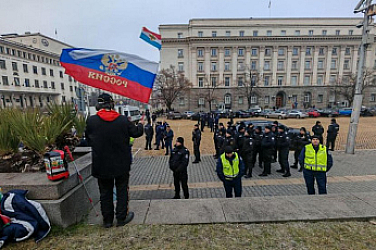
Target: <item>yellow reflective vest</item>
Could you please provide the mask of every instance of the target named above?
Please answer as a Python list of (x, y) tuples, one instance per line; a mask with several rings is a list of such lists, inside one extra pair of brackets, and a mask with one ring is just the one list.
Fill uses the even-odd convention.
[(305, 169), (315, 171), (319, 171), (326, 172), (327, 170), (327, 152), (326, 147), (320, 144), (317, 153), (316, 152), (312, 144), (309, 144), (305, 146), (305, 150), (304, 167)]
[(129, 145), (132, 146), (133, 146), (134, 142), (135, 139), (132, 137), (130, 137), (129, 141)]
[(221, 158), (221, 160), (223, 168), (223, 173), (226, 178), (234, 178), (238, 176), (239, 172), (239, 158), (237, 153), (233, 153), (235, 154), (235, 157), (232, 162), (232, 165), (231, 165), (229, 160), (226, 159), (225, 154), (226, 153), (223, 153), (220, 158)]

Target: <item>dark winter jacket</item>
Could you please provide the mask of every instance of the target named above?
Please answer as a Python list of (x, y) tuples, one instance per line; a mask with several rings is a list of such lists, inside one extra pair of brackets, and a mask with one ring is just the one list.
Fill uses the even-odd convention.
[(171, 128), (170, 131), (164, 131), (164, 138), (165, 142), (172, 142), (174, 135), (173, 131)]
[(337, 123), (333, 123), (329, 125), (328, 128), (327, 132), (327, 136), (333, 138), (331, 137), (336, 137), (339, 131), (339, 125)]
[(279, 150), (289, 150), (290, 143), (290, 139), (287, 133), (288, 132), (279, 132), (276, 137), (276, 148)]
[(189, 150), (183, 146), (178, 146), (180, 147), (176, 147), (172, 150), (171, 155), (169, 161), (170, 168), (173, 172), (180, 173), (186, 173), (189, 162)]
[(267, 151), (273, 151), (275, 147), (275, 140), (274, 133), (272, 132), (268, 132), (270, 133), (265, 133), (262, 139), (261, 146), (262, 146), (262, 150)]
[(192, 140), (195, 145), (199, 145), (201, 141), (201, 131), (197, 128), (198, 129), (194, 129), (192, 132)]
[(153, 127), (149, 124), (147, 124), (144, 129), (146, 137), (152, 138), (154, 133)]
[(315, 135), (322, 137), (322, 136), (324, 132), (324, 128), (320, 125), (316, 125), (312, 127), (312, 131), (314, 134)]
[(131, 161), (129, 152), (130, 150), (129, 141), (130, 137), (137, 138), (143, 135), (143, 128), (142, 124), (135, 125), (129, 121), (126, 117), (112, 110), (110, 111), (102, 109), (95, 115), (89, 117), (87, 121), (86, 133), (89, 145), (92, 147), (92, 175), (97, 178), (113, 178), (129, 173)]

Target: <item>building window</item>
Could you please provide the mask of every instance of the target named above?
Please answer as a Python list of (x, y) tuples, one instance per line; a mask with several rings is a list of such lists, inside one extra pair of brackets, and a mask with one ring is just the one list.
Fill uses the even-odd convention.
[(179, 62), (178, 65), (178, 70), (179, 72), (183, 72), (184, 70), (184, 63), (183, 62)]
[(349, 30), (349, 34), (350, 36), (353, 35), (353, 30)]
[(272, 31), (271, 30), (267, 30), (266, 36), (267, 35), (268, 36), (272, 36)]
[(211, 77), (211, 85), (212, 87), (216, 87), (217, 85), (217, 77)]
[(351, 50), (348, 46), (345, 50), (345, 55), (350, 55), (351, 54)]
[(51, 82), (51, 88), (54, 89), (55, 89), (55, 82)]
[(65, 88), (65, 87), (64, 83), (61, 83), (61, 90), (64, 90)]
[(34, 74), (38, 74), (37, 66), (33, 66), (33, 72)]
[(266, 48), (265, 51), (265, 56), (271, 56), (271, 49), (270, 48)]
[(251, 61), (251, 70), (256, 70), (257, 68), (257, 62), (255, 61)]
[(2, 76), (2, 81), (3, 85), (8, 86), (9, 86), (9, 84), (8, 77), (6, 76)]
[(225, 57), (229, 57), (230, 55), (230, 51), (231, 53), (230, 49), (225, 49)]
[(35, 80), (35, 86), (33, 87), (38, 88), (39, 88), (39, 80)]
[(54, 72), (53, 69), (50, 69), (50, 76), (54, 76)]
[(0, 60), (0, 69), (6, 69), (6, 64), (5, 60)]
[(336, 75), (331, 75), (329, 79), (330, 84), (334, 84), (336, 81)]
[(295, 30), (295, 34), (294, 32), (295, 36), (300, 36), (300, 30)]
[(332, 61), (331, 59), (331, 69), (336, 69), (337, 67), (337, 60), (333, 59)]
[(264, 102), (265, 104), (269, 104), (270, 100), (270, 96), (265, 96), (264, 98)]
[(286, 30), (281, 30), (281, 36), (286, 36)]
[(317, 101), (318, 103), (322, 103), (323, 101), (323, 95), (321, 94), (319, 95), (318, 96)]
[(324, 49), (325, 48), (319, 48), (319, 55), (324, 55), (324, 51), (325, 53)]
[(238, 51), (238, 56), (244, 56), (244, 49), (243, 48), (239, 48)]
[(322, 70), (323, 68), (324, 70), (324, 61), (323, 60), (319, 60), (318, 63), (318, 69)]
[(231, 35), (231, 31), (226, 31), (225, 33), (226, 37), (230, 37)]
[(217, 32), (216, 31), (212, 31), (212, 37), (216, 37), (217, 36)]
[(185, 98), (184, 97), (180, 97), (179, 100), (179, 106), (185, 106)]
[(348, 60), (344, 60), (344, 69), (346, 70), (350, 69), (350, 61)]
[(72, 77), (70, 75), (68, 78), (69, 83), (70, 82), (72, 82)]
[(198, 37), (203, 37), (203, 31), (198, 31)]
[(296, 86), (297, 84), (297, 76), (292, 76), (291, 79), (291, 86)]
[(238, 104), (241, 104), (239, 105), (243, 104), (243, 96), (239, 96), (238, 99)]
[(317, 85), (323, 85), (323, 75), (319, 75), (318, 77), (317, 75)]
[(183, 49), (178, 49), (178, 58), (183, 58), (184, 57), (183, 53)]
[(327, 35), (327, 30), (322, 30), (322, 35), (325, 36)]
[(264, 61), (264, 70), (270, 70), (270, 61)]
[(238, 70), (240, 71), (244, 71), (245, 70), (244, 63), (241, 61), (239, 61), (238, 64)]
[(2, 46), (0, 46), (0, 53), (3, 54), (4, 52), (4, 47)]
[(309, 30), (308, 35), (312, 36), (314, 32), (313, 30)]
[(256, 48), (252, 48), (251, 53), (252, 56), (257, 56), (258, 54), (258, 50)]
[(300, 50), (296, 47), (294, 47), (292, 51), (292, 55), (295, 56), (297, 56), (299, 51)]
[(292, 61), (292, 70), (297, 70), (298, 68), (298, 61)]
[(225, 63), (224, 67), (225, 65), (224, 70), (226, 71), (230, 71), (230, 62), (225, 62)]
[(41, 69), (42, 75), (46, 75), (46, 70), (43, 66)]
[(229, 95), (225, 95), (225, 104), (231, 104), (231, 96)]
[(183, 33), (179, 32), (177, 35), (177, 37), (180, 38), (178, 39), (183, 38)]
[(6, 48), (6, 54), (10, 55), (11, 51), (10, 48)]
[(217, 71), (217, 63), (215, 62), (211, 62), (211, 71)]
[(63, 72), (61, 71), (59, 71), (60, 78), (63, 78)]
[(18, 71), (18, 67), (17, 62), (12, 62), (12, 67), (13, 71)]
[(340, 30), (336, 30), (335, 34), (338, 36), (339, 34), (340, 36)]
[(28, 73), (28, 65), (27, 64), (23, 64), (23, 69), (24, 73)]
[(278, 55), (280, 56), (284, 56), (285, 54), (285, 49), (283, 48), (279, 48), (278, 51)]
[(73, 92), (73, 86), (70, 86), (69, 90), (70, 88), (70, 92)]
[(242, 87), (244, 84), (244, 82), (243, 77), (238, 77), (238, 87)]
[(11, 50), (12, 53), (11, 53), (14, 57), (16, 54), (16, 50), (14, 49)]
[(198, 49), (197, 52), (197, 56), (199, 57), (203, 57), (203, 49)]
[(264, 79), (264, 86), (269, 86), (270, 76), (265, 76)]
[(251, 86), (256, 86), (256, 83), (257, 79), (256, 75), (252, 75), (251, 78)]
[(216, 57), (217, 55), (217, 49), (213, 48), (211, 50), (211, 55), (212, 57)]
[(253, 95), (251, 97), (251, 104), (256, 104), (257, 102), (257, 96)]
[(337, 50), (338, 52), (337, 48), (332, 48), (332, 55), (337, 55)]
[(25, 79), (25, 87), (30, 87), (30, 80), (26, 78)]
[(43, 86), (44, 88), (48, 88), (47, 81), (43, 81)]
[(199, 77), (198, 80), (198, 87), (202, 87), (201, 88), (205, 85), (203, 84), (204, 82), (204, 78), (203, 77)]
[(371, 94), (370, 97), (370, 102), (375, 102), (376, 100), (376, 94)]
[(311, 68), (311, 61), (305, 61), (305, 70), (310, 70)]
[(258, 31), (256, 30), (254, 31), (253, 32), (253, 36), (258, 36)]
[(204, 106), (205, 102), (205, 99), (203, 98), (199, 98), (199, 104), (200, 106)]
[(239, 36), (242, 37), (244, 36), (244, 31), (239, 31)]
[(277, 66), (277, 70), (284, 70), (284, 61), (278, 61)]
[(304, 98), (304, 102), (308, 103), (309, 101), (310, 103), (310, 94), (309, 93), (305, 93)]
[(18, 77), (14, 77), (14, 82), (15, 86), (20, 86), (20, 79)]
[(310, 85), (310, 76), (309, 75), (305, 75), (304, 78), (304, 85)]
[(306, 55), (311, 55), (312, 50), (313, 49), (309, 47), (307, 48), (306, 49)]
[(278, 86), (282, 86), (283, 84), (283, 78), (285, 77), (281, 76), (278, 76), (277, 83)]
[(203, 62), (198, 62), (198, 72), (203, 72), (204, 71), (203, 66)]
[(229, 87), (230, 85), (230, 77), (225, 77), (225, 87)]

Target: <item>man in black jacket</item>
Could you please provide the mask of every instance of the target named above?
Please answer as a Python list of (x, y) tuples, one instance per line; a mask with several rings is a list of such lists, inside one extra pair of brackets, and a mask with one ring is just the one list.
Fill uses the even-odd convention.
[(201, 161), (200, 156), (200, 148), (201, 136), (201, 132), (197, 123), (195, 126), (194, 124), (194, 130), (192, 132), (192, 138), (194, 150), (195, 160), (192, 162), (195, 163), (195, 164), (200, 162)]
[(146, 137), (146, 141), (145, 150), (150, 150), (152, 149), (151, 146), (153, 136), (154, 132), (152, 125), (151, 125), (149, 121), (145, 126), (144, 130), (145, 132)]
[(320, 121), (316, 121), (315, 127), (314, 125), (312, 128), (313, 135), (317, 136), (319, 138), (320, 142), (320, 144), (323, 144), (323, 136), (324, 130), (323, 126), (322, 126)]
[(258, 176), (266, 176), (271, 173), (271, 163), (272, 161), (275, 148), (275, 140), (274, 133), (271, 132), (271, 128), (270, 126), (266, 126), (264, 135), (262, 139), (261, 145), (263, 153), (263, 158), (264, 168), (263, 173)]
[(170, 125), (166, 125), (166, 130), (164, 132), (164, 138), (166, 149), (166, 151), (165, 155), (168, 155), (170, 150), (171, 153), (172, 149), (172, 143), (174, 135), (173, 131), (170, 127)]
[(90, 116), (87, 121), (86, 133), (89, 145), (92, 147), (92, 175), (98, 179), (98, 183), (100, 194), (101, 210), (103, 217), (104, 227), (108, 228), (113, 225), (114, 213), (113, 193), (114, 183), (116, 187), (117, 201), (116, 212), (117, 226), (122, 226), (130, 222), (134, 218), (134, 213), (128, 211), (129, 194), (128, 196), (129, 173), (131, 162), (131, 157), (129, 147), (130, 137), (137, 138), (143, 135), (143, 120), (136, 126), (132, 123), (124, 116), (114, 111), (114, 102), (111, 96), (107, 94), (101, 94), (98, 99), (99, 110), (96, 115)]
[(284, 173), (283, 177), (287, 177), (291, 176), (289, 164), (288, 160), (289, 152), (290, 140), (288, 135), (286, 131), (285, 132), (285, 127), (280, 125), (279, 127), (278, 125), (278, 134), (276, 137), (276, 147), (278, 151), (278, 161), (280, 165), (281, 169), (280, 169), (275, 172)]
[(247, 130), (246, 132), (245, 130), (244, 136), (242, 141), (243, 145), (242, 146), (240, 150), (239, 148), (239, 152), (243, 160), (245, 167), (245, 168), (244, 175), (245, 173), (245, 178), (251, 178), (252, 176), (252, 170), (254, 166), (253, 161), (253, 155), (254, 146), (253, 139)]
[(331, 123), (328, 127), (327, 134), (327, 139), (326, 146), (328, 150), (334, 151), (336, 138), (338, 134), (339, 130), (339, 126), (336, 122), (336, 119), (332, 118), (334, 119), (331, 119)]
[(253, 132), (253, 134), (249, 134), (252, 136), (253, 140), (253, 148), (252, 165), (252, 169), (255, 165), (257, 156), (258, 153), (258, 163), (260, 168), (262, 168), (263, 157), (262, 155), (263, 153), (261, 144), (263, 136), (261, 126), (257, 126)]
[(189, 199), (189, 194), (187, 182), (188, 182), (188, 176), (187, 169), (189, 162), (189, 153), (188, 149), (184, 145), (184, 138), (179, 136), (176, 140), (176, 144), (174, 149), (172, 150), (169, 162), (170, 168), (173, 172), (174, 179), (175, 193), (174, 199), (180, 199), (180, 184), (181, 184), (183, 191), (185, 199)]
[[(293, 165), (289, 166), (292, 168), (298, 168), (299, 157), (302, 150), (305, 146), (306, 145), (311, 143), (310, 136), (308, 135), (305, 127), (302, 127), (301, 126), (299, 135), (296, 136), (293, 140), (295, 146), (294, 157), (295, 161)], [(302, 172), (302, 168), (301, 169), (300, 167), (299, 172)]]

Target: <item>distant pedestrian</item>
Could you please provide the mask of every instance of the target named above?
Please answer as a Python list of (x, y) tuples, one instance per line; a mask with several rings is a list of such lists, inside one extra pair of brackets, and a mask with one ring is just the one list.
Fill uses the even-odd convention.
[(200, 116), (200, 120), (201, 132), (204, 132), (204, 129), (206, 121), (205, 115), (203, 112)]
[(323, 138), (324, 130), (323, 126), (322, 126), (320, 121), (316, 121), (316, 123), (312, 128), (312, 130), (313, 134), (319, 138), (321, 144), (323, 144)]
[(326, 146), (328, 150), (334, 151), (335, 147), (335, 144), (336, 138), (338, 134), (339, 130), (339, 126), (336, 122), (336, 119), (332, 118), (334, 119), (331, 119), (331, 123), (328, 127), (327, 133), (327, 137)]
[(176, 142), (174, 149), (172, 150), (169, 162), (170, 168), (173, 172), (174, 180), (175, 194), (173, 198), (176, 199), (180, 199), (180, 184), (182, 187), (185, 199), (189, 199), (188, 182), (188, 174), (187, 169), (189, 162), (189, 151), (184, 145), (184, 137), (177, 137)]
[(244, 173), (244, 164), (240, 156), (235, 152), (231, 146), (227, 146), (224, 153), (220, 157), (217, 162), (216, 172), (219, 178), (223, 183), (225, 190), (226, 194), (226, 198), (233, 198), (233, 189), (236, 197), (241, 197), (242, 191), (242, 185), (241, 178)]
[(157, 114), (156, 116), (155, 112), (153, 112), (151, 117), (152, 119), (152, 123), (154, 124), (155, 123), (157, 119)]
[(197, 123), (195, 126), (194, 124), (194, 128), (192, 132), (192, 138), (194, 150), (195, 160), (192, 162), (195, 164), (200, 162), (201, 161), (200, 154), (200, 150), (201, 136), (201, 132)]
[(165, 155), (168, 155), (172, 150), (172, 143), (174, 135), (174, 133), (170, 126), (171, 125), (166, 125), (166, 130), (164, 132), (164, 139), (165, 143), (166, 151)]
[(333, 164), (333, 160), (331, 155), (325, 146), (321, 145), (319, 140), (319, 136), (313, 134), (312, 138), (312, 142), (304, 147), (299, 157), (299, 163), (303, 170), (303, 174), (307, 189), (308, 194), (311, 195), (315, 194), (314, 184), (316, 180), (318, 186), (318, 190), (319, 194), (327, 194), (327, 188), (326, 190), (327, 182), (327, 177), (326, 173), (330, 170)]
[(145, 150), (150, 150), (152, 149), (151, 146), (154, 132), (153, 127), (150, 123), (149, 121), (145, 126), (144, 130), (145, 134), (146, 141)]

